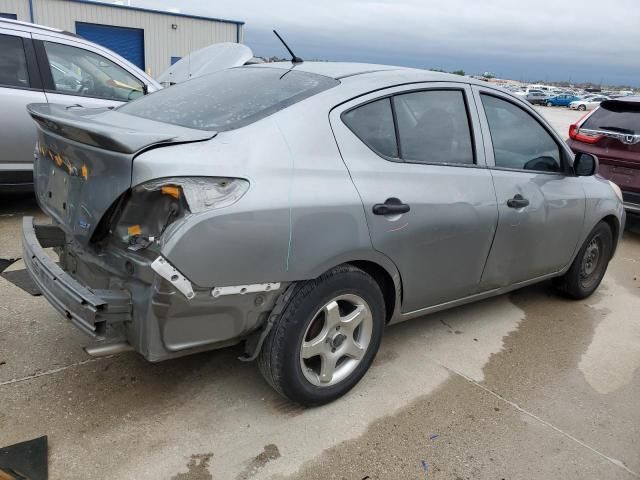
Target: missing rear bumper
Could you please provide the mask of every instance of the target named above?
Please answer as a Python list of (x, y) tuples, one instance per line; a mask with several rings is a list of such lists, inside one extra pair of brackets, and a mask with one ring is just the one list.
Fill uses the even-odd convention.
[(34, 225), (32, 217), (24, 217), (22, 234), (23, 258), (26, 268), (37, 287), (56, 310), (84, 332), (94, 337), (104, 338), (107, 323), (123, 322), (131, 320), (132, 305), (130, 293), (125, 290), (111, 290), (89, 289), (54, 262), (44, 250), (44, 248), (64, 245), (64, 233), (58, 227), (50, 225)]

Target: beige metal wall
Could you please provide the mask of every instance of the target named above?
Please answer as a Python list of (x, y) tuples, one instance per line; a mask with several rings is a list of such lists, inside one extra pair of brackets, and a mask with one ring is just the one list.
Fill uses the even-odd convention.
[[(217, 21), (162, 14), (136, 10), (62, 0), (33, 0), (35, 23), (75, 32), (75, 21), (125, 27), (140, 28), (144, 30), (145, 65), (147, 73), (156, 77), (170, 65), (170, 57), (175, 56), (182, 57), (193, 51), (217, 42), (237, 42), (237, 24)], [(2, 6), (9, 1), (18, 3), (18, 0), (0, 0)], [(28, 15), (28, 0), (22, 0), (22, 5), (26, 6)], [(242, 41), (242, 26), (240, 26), (240, 41)], [(177, 25), (177, 29), (172, 29), (172, 24)]]
[(0, 12), (5, 13), (12, 13), (17, 15), (17, 19), (21, 21), (30, 21), (29, 11), (28, 0), (0, 0)]

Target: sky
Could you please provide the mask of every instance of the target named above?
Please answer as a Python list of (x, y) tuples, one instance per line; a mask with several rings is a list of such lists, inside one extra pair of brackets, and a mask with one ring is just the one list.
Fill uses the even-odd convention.
[(499, 77), (527, 81), (568, 81), (640, 86), (640, 0), (534, 0), (438, 0), (275, 0), (271, 1), (251, 0), (216, 1), (208, 0), (130, 0), (130, 5), (245, 21), (244, 41), (257, 56), (274, 56), (287, 57), (287, 53), (271, 32), (275, 27), (297, 55), (305, 59), (370, 62), (424, 68), (440, 68), (448, 71), (462, 69), (469, 74), (493, 72)]

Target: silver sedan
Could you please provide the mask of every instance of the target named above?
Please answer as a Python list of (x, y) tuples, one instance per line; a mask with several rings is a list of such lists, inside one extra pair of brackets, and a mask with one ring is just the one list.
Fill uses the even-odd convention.
[[(241, 343), (244, 347), (243, 361), (256, 359), (266, 380), (281, 394), (304, 405), (332, 402), (355, 386), (372, 364), (387, 325), (496, 295), (550, 278), (561, 292), (574, 299), (586, 298), (597, 288), (614, 253), (626, 220), (618, 187), (596, 175), (599, 160), (590, 154), (574, 155), (544, 119), (524, 101), (489, 84), (454, 75), (379, 65), (327, 63), (279, 63), (230, 69), (173, 86), (112, 110), (70, 109), (48, 104), (30, 105), (29, 110), (39, 129), (34, 176), (38, 201), (54, 225), (38, 225), (25, 217), (23, 228), (24, 258), (32, 277), (52, 306), (97, 342), (86, 349), (95, 356), (133, 349), (152, 362)], [(61, 261), (54, 264), (43, 248), (55, 246)]]

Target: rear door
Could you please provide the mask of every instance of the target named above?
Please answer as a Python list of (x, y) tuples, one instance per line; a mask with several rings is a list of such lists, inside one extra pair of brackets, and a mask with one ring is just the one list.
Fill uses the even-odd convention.
[(559, 271), (568, 264), (578, 244), (585, 213), (585, 195), (579, 178), (574, 176), (569, 165), (570, 153), (558, 136), (532, 109), (495, 90), (482, 87), (473, 87), (485, 139), (487, 163), (495, 186), (499, 215), (498, 228), (482, 279), (482, 290), (515, 284)]
[(116, 57), (110, 58), (104, 53), (86, 44), (68, 39), (39, 34), (34, 34), (35, 48), (43, 78), (44, 89), (49, 103), (57, 103), (65, 105), (80, 105), (88, 108), (95, 107), (116, 106), (144, 95), (145, 87), (144, 81), (118, 63)]
[(401, 273), (403, 289), (402, 312), (410, 312), (467, 296), (477, 290), (497, 223), (497, 209), (491, 176), (486, 168), (478, 122), (469, 86), (457, 83), (429, 83), (394, 88), (366, 95), (335, 108), (330, 114), (331, 124), (341, 153), (362, 200), (374, 248), (390, 257)]
[[(31, 38), (29, 33), (0, 28), (0, 104), (2, 108), (2, 115), (0, 119), (0, 136), (2, 148), (0, 150), (0, 170), (10, 171), (23, 170), (30, 171), (34, 156), (34, 148), (36, 137), (36, 127), (26, 111), (26, 104), (46, 102), (35, 60)], [(13, 172), (10, 177), (0, 180), (0, 183), (11, 183), (19, 181), (31, 181), (26, 178), (22, 179), (16, 178)]]

